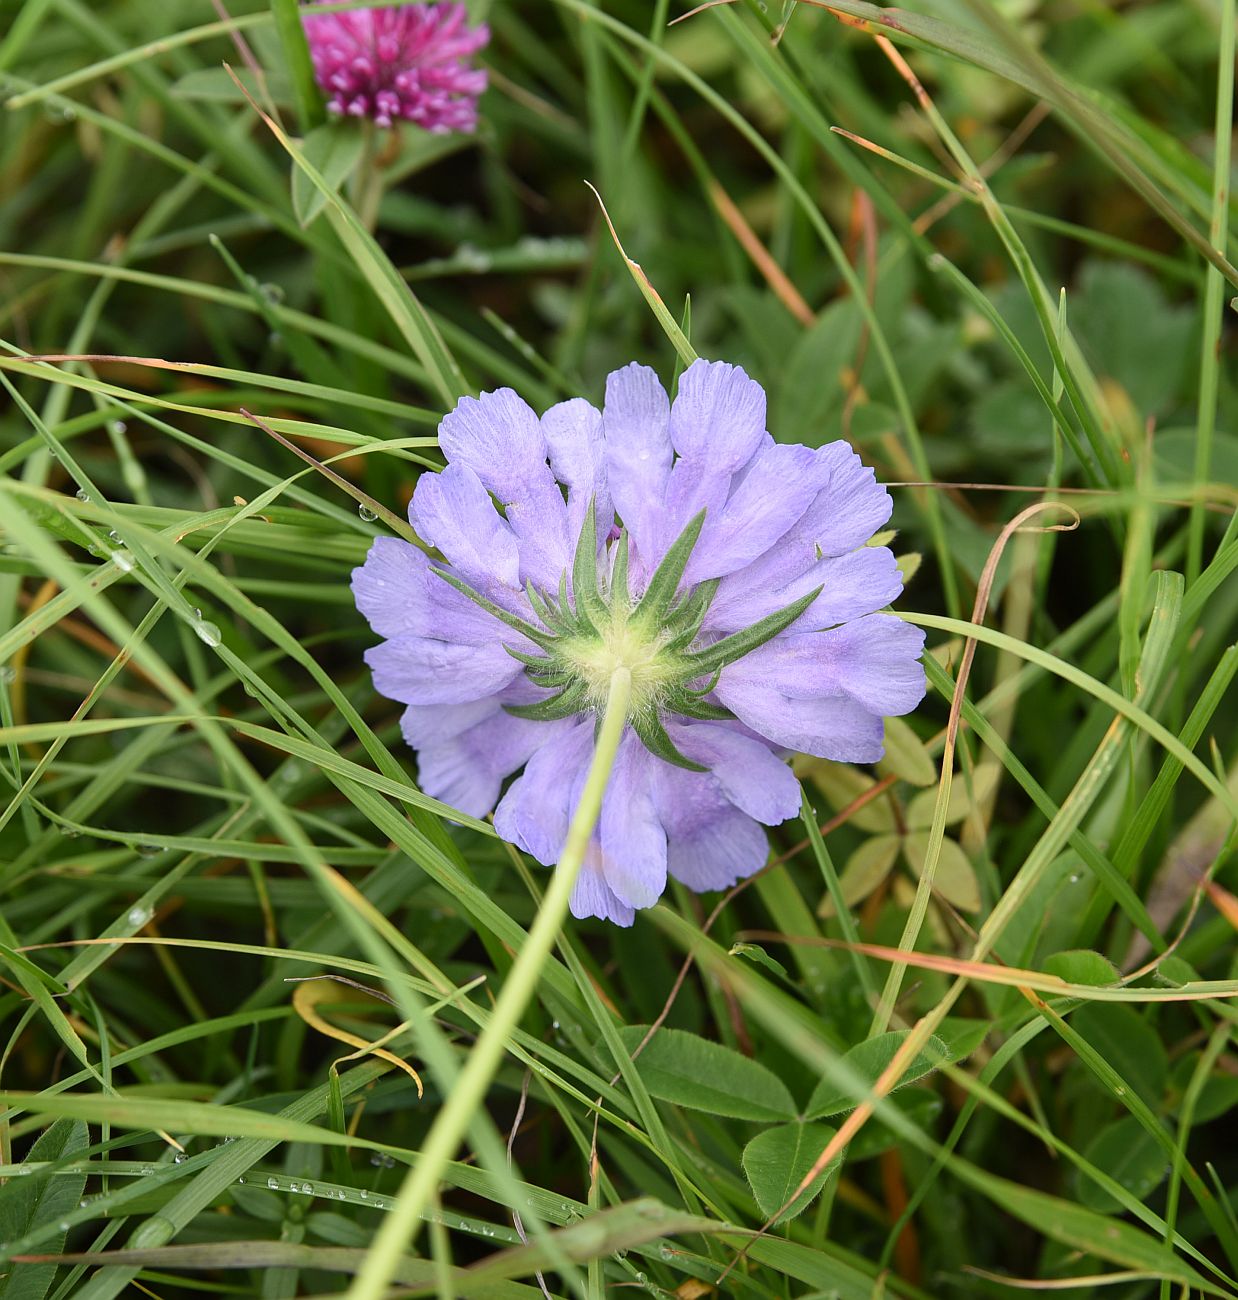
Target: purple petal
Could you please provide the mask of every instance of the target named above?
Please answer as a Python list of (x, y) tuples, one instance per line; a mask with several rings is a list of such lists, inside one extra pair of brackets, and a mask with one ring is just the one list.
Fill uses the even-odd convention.
[(551, 731), (549, 724), (535, 724), (545, 727), (549, 733), (547, 741), (531, 757), (523, 773), (510, 787), (495, 810), (494, 825), (499, 835), (520, 847), (546, 866), (554, 865), (561, 854), (571, 814), (579, 798), (593, 749), (593, 725), (591, 720), (574, 719), (562, 728)]
[(800, 446), (770, 445), (759, 450), (719, 510), (712, 511), (687, 569), (686, 579), (689, 583), (726, 575), (743, 568), (770, 549), (800, 519), (817, 495), (819, 478), (815, 472), (816, 458), (811, 450)]
[(556, 478), (568, 488), (568, 533), (573, 542), (578, 536), (591, 499), (595, 499), (599, 538), (605, 538), (614, 522), (606, 471), (606, 447), (601, 413), (585, 400), (577, 398), (557, 404), (546, 411), (542, 418), (542, 428), (549, 450), (551, 468)]
[(531, 407), (510, 388), (502, 388), (477, 397), (462, 397), (454, 409), (443, 418), (438, 433), (440, 447), (450, 463), (466, 465), (475, 472), (487, 489), (505, 503), (524, 494), (546, 472), (547, 447), (539, 419)]
[(467, 466), (451, 464), (439, 474), (423, 474), (418, 480), (409, 509), (409, 519), (421, 539), (441, 551), (462, 578), (493, 599), (495, 590), (506, 589), (509, 597), (500, 603), (509, 604), (511, 592), (520, 593), (520, 557), (517, 541), (507, 523), (500, 517), (478, 475)]
[(396, 538), (380, 537), (374, 541), (363, 565), (353, 570), (351, 586), (357, 606), (375, 632), (384, 637), (409, 635), (476, 644), (500, 638), (527, 647), (526, 643), (434, 572), (432, 561), (416, 547)]
[[(537, 722), (510, 714), (492, 698), (485, 702), (494, 706), (484, 717), (461, 729), (456, 735), (431, 744), (414, 741), (413, 736), (421, 734), (417, 719), (409, 720), (407, 711), (403, 720), (406, 739), (418, 750), (418, 776), (424, 792), (476, 817), (482, 817), (496, 805), (503, 780), (523, 765), (537, 749), (553, 737), (556, 731), (570, 725), (566, 722)], [(432, 706), (435, 712), (446, 712), (451, 706)]]
[(919, 660), (924, 644), (924, 631), (892, 615), (872, 614), (829, 630), (818, 632), (789, 632), (777, 637), (724, 669), (716, 693), (731, 708), (729, 698), (751, 687), (770, 687), (795, 700), (847, 694), (868, 710), (886, 716), (905, 714), (917, 706), (925, 694), (924, 670)]
[(664, 389), (652, 369), (634, 363), (608, 375), (603, 417), (606, 446), (607, 480), (613, 502), (629, 533), (632, 549), (630, 568), (634, 581), (649, 573), (656, 562), (663, 501), (673, 453), (668, 432), (669, 402)]
[(820, 586), (823, 591), (795, 623), (796, 630), (824, 628), (880, 610), (893, 601), (903, 589), (902, 576), (891, 550), (883, 547), (862, 547), (847, 555), (823, 558), (782, 587), (773, 588), (752, 582), (752, 566), (722, 579), (703, 626), (708, 631), (727, 632), (739, 630), (784, 607)]
[(773, 687), (745, 687), (734, 692), (717, 691), (718, 695), (742, 721), (777, 745), (800, 752), (841, 762), (870, 763), (878, 761), (883, 755), (883, 719), (848, 697), (791, 698)]
[(602, 870), (607, 884), (622, 904), (636, 908), (650, 907), (659, 900), (665, 888), (667, 863), (667, 839), (654, 805), (653, 792), (657, 768), (664, 765), (647, 750), (633, 731), (628, 728), (621, 742), (603, 802), (597, 835), (601, 849)]
[(808, 473), (820, 489), (799, 518), (771, 547), (746, 567), (735, 571), (728, 587), (752, 592), (780, 590), (810, 569), (822, 558), (841, 556), (864, 544), (888, 520), (892, 506), (887, 491), (876, 483), (873, 470), (865, 466), (845, 442), (837, 441), (811, 452), (812, 464)]
[(709, 769), (708, 777), (716, 783), (722, 795), (748, 815), (767, 825), (775, 825), (798, 815), (801, 807), (801, 794), (799, 784), (787, 763), (772, 752), (767, 744), (740, 731), (730, 722), (669, 722), (666, 728), (673, 742), (685, 756)]
[(876, 482), (875, 471), (864, 463), (846, 442), (838, 441), (819, 448), (817, 454), (820, 470), (828, 470), (830, 480), (806, 513), (804, 521), (812, 541), (824, 557), (842, 555), (861, 545), (888, 522), (893, 505), (886, 489)]
[(725, 889), (762, 868), (769, 854), (766, 832), (754, 819), (730, 803), (713, 777), (663, 765), (658, 781), (657, 804), (667, 835), (667, 862), (669, 871), (681, 882), (697, 892)]
[(687, 459), (707, 463), (716, 473), (733, 474), (749, 461), (765, 437), (766, 401), (764, 390), (740, 368), (726, 363), (697, 360), (690, 365), (680, 378), (677, 394), (670, 413), (670, 440), (676, 452)]
[(451, 463), (468, 466), (503, 506), (508, 524), (520, 543), (520, 579), (555, 590), (570, 558), (566, 505), (547, 461), (548, 447), (541, 423), (532, 408), (511, 389), (503, 388), (474, 398), (464, 397), (439, 425), (439, 443)]
[(578, 919), (597, 917), (610, 921), (625, 928), (630, 926), (634, 919), (634, 909), (621, 902), (608, 885), (602, 870), (600, 847), (595, 839), (589, 845), (584, 862), (572, 892), (569, 905), (572, 915)]
[(456, 643), (405, 634), (385, 641), (366, 651), (364, 658), (372, 670), (375, 689), (388, 698), (407, 704), (455, 704), (476, 700), (495, 693), (508, 684), (522, 669), (521, 664), (508, 653), (499, 639), (479, 644)]

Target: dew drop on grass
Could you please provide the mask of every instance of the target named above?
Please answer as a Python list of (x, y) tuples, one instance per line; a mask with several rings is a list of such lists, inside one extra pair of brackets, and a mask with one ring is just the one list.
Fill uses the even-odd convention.
[[(177, 1165), (183, 1164), (188, 1158), (187, 1153), (178, 1151), (175, 1154), (173, 1158), (173, 1163)], [(131, 911), (130, 915), (132, 918), (133, 914)], [(135, 909), (133, 910), (137, 911), (140, 909)]]
[[(138, 928), (149, 922), (152, 914), (150, 908), (140, 905), (136, 905), (127, 913), (127, 921), (130, 926)], [(184, 1158), (184, 1153), (177, 1153), (176, 1162), (180, 1163)]]
[(90, 498), (88, 492), (83, 488), (79, 488), (75, 494), (76, 499), (84, 503), (89, 502)]
[(134, 565), (130, 553), (123, 549), (112, 552), (110, 558), (113, 564), (123, 573), (127, 573), (132, 572)]
[(358, 513), (360, 518), (365, 522), (372, 522), (376, 521), (378, 517), (377, 513), (363, 503), (358, 505)]
[(112, 432), (117, 435), (124, 435), (127, 431), (127, 425), (125, 421), (121, 420), (116, 420), (111, 423), (110, 427)]
[(278, 1190), (279, 1186), (278, 1180), (273, 1177), (268, 1177), (266, 1184), (269, 1189), (273, 1191)]
[(302, 1186), (301, 1191), (307, 1195), (313, 1195), (314, 1191), (313, 1185), (307, 1182)]
[(240, 1175), (237, 1180), (238, 1184), (245, 1185), (246, 1180), (244, 1175)]
[(138, 856), (145, 858), (152, 858), (157, 856), (164, 850), (158, 845), (149, 843), (139, 842), (134, 846)]
[(262, 297), (269, 303), (275, 305), (281, 304), (284, 300), (286, 295), (282, 286), (276, 283), (270, 282), (261, 284), (259, 291)]
[(211, 622), (203, 620), (195, 621), (194, 630), (199, 639), (210, 648), (216, 648), (221, 644), (222, 636), (218, 626)]

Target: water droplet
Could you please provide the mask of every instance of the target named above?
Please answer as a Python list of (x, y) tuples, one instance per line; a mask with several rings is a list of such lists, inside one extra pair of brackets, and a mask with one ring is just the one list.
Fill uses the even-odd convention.
[[(149, 908), (139, 904), (131, 908), (127, 915), (127, 923), (135, 929), (145, 925), (150, 921), (152, 913)], [(185, 1158), (183, 1153), (178, 1153), (176, 1158), (177, 1164)]]
[(261, 284), (259, 291), (263, 298), (269, 303), (277, 305), (283, 302), (286, 296), (284, 288), (277, 283), (269, 282)]
[(6, 664), (0, 667), (0, 683), (9, 684), (16, 680), (16, 670)]
[(113, 529), (108, 531), (108, 538), (114, 542), (122, 541), (121, 536), (117, 530)]
[[(188, 1158), (187, 1153), (178, 1150), (173, 1157), (173, 1163), (177, 1165), (183, 1164)], [(135, 912), (139, 912), (141, 909), (134, 909), (134, 912), (130, 912), (130, 918), (132, 918)]]
[(67, 1232), (71, 1226), (68, 1220), (60, 1220), (57, 1225), (58, 1232)]
[(359, 504), (358, 509), (359, 517), (365, 522), (374, 522), (378, 517), (377, 513), (369, 507), (364, 504)]
[(360, 1198), (364, 1200), (368, 1199), (368, 1191), (365, 1189), (361, 1189), (359, 1192)]
[(61, 834), (68, 838), (77, 838), (81, 836), (82, 832), (74, 827), (63, 825), (59, 827)]
[(113, 420), (110, 426), (112, 432), (117, 435), (124, 435), (127, 431), (127, 425), (125, 421), (121, 420)]
[(244, 1175), (240, 1175), (237, 1180), (238, 1184), (245, 1184), (246, 1180)]
[(221, 644), (222, 636), (220, 630), (214, 623), (207, 621), (199, 621), (194, 623), (194, 630), (199, 639), (210, 648), (216, 648)]
[(146, 858), (151, 858), (159, 855), (163, 850), (160, 846), (149, 843), (139, 842), (134, 847), (139, 856)]
[(17, 1167), (14, 1172), (14, 1176), (28, 1176), (33, 1171), (27, 1166), (23, 1165)]
[(289, 1192), (295, 1194), (299, 1194), (301, 1190), (300, 1185), (295, 1182), (290, 1182), (288, 1188)]
[(314, 1191), (313, 1185), (307, 1182), (302, 1186), (301, 1191), (307, 1195), (313, 1195)]
[(85, 1209), (88, 1205), (88, 1200), (84, 1198), (79, 1201), (79, 1209)]
[(1119, 1086), (1115, 1088), (1115, 1096), (1122, 1097), (1126, 1095), (1126, 1088), (1123, 1086)]
[(1074, 884), (1078, 883), (1081, 878), (1079, 873), (1071, 873), (1069, 877), (1069, 883)]
[(140, 1173), (143, 1176), (152, 1176), (155, 1172), (155, 1168), (150, 1165), (146, 1165), (141, 1168)]
[(279, 1186), (278, 1180), (273, 1177), (268, 1177), (266, 1181), (267, 1188), (273, 1191), (278, 1190)]
[(110, 558), (113, 564), (123, 573), (127, 573), (132, 572), (134, 565), (131, 554), (127, 550), (123, 549), (112, 552)]

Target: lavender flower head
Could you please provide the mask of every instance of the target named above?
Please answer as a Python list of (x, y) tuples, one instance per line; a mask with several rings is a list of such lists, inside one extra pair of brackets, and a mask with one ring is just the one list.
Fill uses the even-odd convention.
[(473, 132), (477, 123), (476, 101), (486, 86), (486, 73), (469, 66), (469, 60), (490, 39), (487, 26), (469, 28), (463, 3), (411, 3), (389, 8), (305, 14), (304, 24), (316, 77), (328, 100), (328, 109), (336, 114), (370, 118), (384, 128), (404, 118), (432, 133)]
[[(768, 854), (765, 828), (798, 815), (801, 796), (786, 751), (869, 764), (883, 754), (883, 716), (907, 713), (924, 697), (923, 632), (883, 610), (903, 589), (891, 550), (865, 544), (890, 516), (890, 497), (844, 441), (817, 448), (776, 444), (767, 432), (765, 392), (738, 367), (698, 360), (684, 372), (673, 404), (652, 370), (633, 364), (608, 376), (603, 411), (577, 398), (538, 415), (509, 388), (461, 400), (439, 428), (446, 469), (421, 475), (408, 514), (417, 534), (445, 558), (437, 562), (406, 541), (379, 537), (351, 581), (358, 607), (383, 641), (365, 654), (378, 692), (405, 705), (402, 732), (416, 751), (424, 791), (477, 817), (492, 810), (497, 831), (545, 865), (556, 863), (592, 757), (596, 725), (614, 668), (626, 665), (633, 679), (630, 710), (597, 826), (570, 903), (575, 917), (600, 916), (624, 926), (661, 897), (669, 874), (698, 892), (726, 888), (762, 867)], [(523, 767), (523, 772), (500, 797), (503, 781)]]

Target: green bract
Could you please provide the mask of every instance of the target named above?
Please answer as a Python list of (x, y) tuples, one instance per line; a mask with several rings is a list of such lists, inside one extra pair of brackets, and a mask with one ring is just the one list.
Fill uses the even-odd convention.
[(629, 722), (645, 746), (660, 759), (692, 771), (707, 770), (678, 752), (662, 721), (667, 714), (702, 720), (732, 719), (733, 713), (709, 699), (723, 669), (788, 628), (820, 595), (820, 586), (747, 628), (710, 643), (696, 644), (718, 583), (711, 579), (683, 591), (682, 579), (705, 522), (706, 510), (695, 515), (668, 549), (639, 598), (633, 598), (628, 587), (628, 538), (625, 530), (603, 547), (598, 546), (595, 503), (591, 501), (575, 546), (571, 576), (564, 570), (555, 593), (528, 584), (525, 590), (541, 627), (508, 612), (441, 567), (435, 573), (536, 646), (539, 654), (507, 646), (535, 684), (555, 694), (534, 704), (506, 706), (510, 713), (533, 720), (552, 721), (591, 712), (600, 716), (615, 669), (628, 668), (632, 682)]

